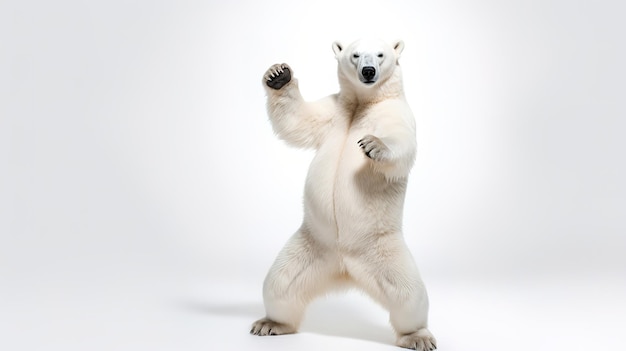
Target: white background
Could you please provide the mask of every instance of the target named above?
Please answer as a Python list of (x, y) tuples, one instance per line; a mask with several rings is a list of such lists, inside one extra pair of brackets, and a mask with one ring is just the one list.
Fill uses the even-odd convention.
[(261, 339), (247, 334), (251, 322), (263, 315), (261, 283), (275, 255), (300, 222), (302, 189), (311, 151), (292, 150), (273, 136), (265, 111), (261, 78), (268, 65), (285, 61), (293, 67), (305, 98), (316, 99), (337, 91), (336, 66), (330, 43), (370, 35), (406, 41), (402, 64), (407, 95), (418, 122), (418, 159), (410, 180), (405, 210), (405, 235), (429, 289), (431, 328), (442, 350), (577, 350), (625, 348), (622, 336), (626, 323), (626, 212), (626, 137), (625, 6), (618, 1), (321, 1), (297, 3), (292, 1), (13, 1), (0, 3), (0, 348), (4, 350), (232, 350), (322, 349), (395, 350), (385, 311), (357, 292), (315, 301), (299, 335)]

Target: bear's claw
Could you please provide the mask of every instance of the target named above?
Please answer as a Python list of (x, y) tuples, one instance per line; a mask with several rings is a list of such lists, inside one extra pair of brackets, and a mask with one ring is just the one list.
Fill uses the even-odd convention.
[(271, 66), (266, 72), (264, 76), (265, 81), (267, 86), (271, 88), (276, 90), (280, 89), (284, 86), (291, 81), (291, 71), (289, 65), (282, 63), (284, 64), (276, 64)]
[(357, 142), (359, 146), (367, 157), (375, 161), (380, 161), (384, 160), (388, 153), (388, 149), (386, 145), (378, 138), (372, 135), (367, 135)]

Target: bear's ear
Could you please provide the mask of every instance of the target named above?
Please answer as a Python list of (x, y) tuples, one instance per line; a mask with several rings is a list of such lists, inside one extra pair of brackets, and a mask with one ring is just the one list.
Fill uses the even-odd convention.
[(332, 45), (332, 48), (335, 54), (335, 57), (338, 58), (338, 57), (343, 49), (344, 49), (344, 45), (340, 42), (339, 41), (335, 41)]
[(404, 49), (404, 42), (401, 40), (396, 40), (393, 45), (394, 51), (395, 51), (397, 56), (400, 57), (401, 54)]

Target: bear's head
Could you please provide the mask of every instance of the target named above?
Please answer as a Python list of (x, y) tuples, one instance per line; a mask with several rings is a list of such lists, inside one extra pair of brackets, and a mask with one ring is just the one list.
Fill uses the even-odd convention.
[(338, 61), (338, 72), (340, 80), (347, 80), (349, 84), (356, 87), (371, 88), (376, 86), (388, 80), (393, 74), (396, 68), (401, 53), (404, 48), (404, 41), (397, 41), (390, 45), (382, 40), (374, 39), (362, 39), (352, 43), (347, 46), (338, 41), (334, 42), (332, 46), (335, 56)]

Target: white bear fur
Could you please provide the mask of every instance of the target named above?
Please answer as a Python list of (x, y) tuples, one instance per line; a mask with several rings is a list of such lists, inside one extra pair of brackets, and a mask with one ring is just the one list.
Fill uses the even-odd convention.
[[(390, 322), (398, 336), (397, 345), (411, 349), (428, 350), (436, 348), (435, 340), (427, 328), (428, 298), (416, 266), (403, 238), (402, 229), (403, 206), (408, 176), (416, 155), (415, 121), (404, 96), (399, 58), (404, 46), (402, 40), (391, 45), (379, 40), (359, 40), (347, 46), (335, 41), (333, 47), (338, 63), (340, 92), (314, 102), (307, 102), (302, 97), (292, 71), (292, 80), (277, 91), (264, 84), (289, 66), (285, 64), (272, 66), (265, 75), (263, 84), (267, 92), (267, 110), (274, 130), (279, 137), (292, 146), (316, 149), (316, 154), (311, 163), (305, 185), (303, 222), (300, 228), (289, 240), (279, 254), (265, 279), (263, 293), (267, 317), (253, 323), (251, 333), (258, 335), (272, 335), (292, 333), (297, 331), (308, 303), (314, 298), (339, 288), (355, 286), (365, 291), (390, 312)], [(377, 68), (377, 82), (365, 85), (360, 79), (359, 71), (365, 59)], [(371, 150), (369, 158), (359, 143), (364, 137)]]

